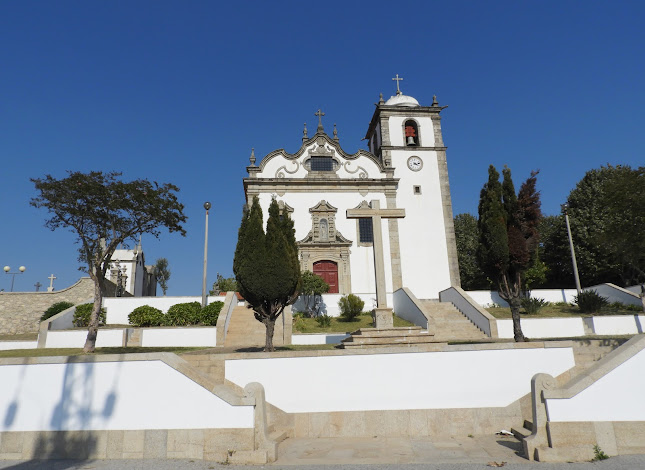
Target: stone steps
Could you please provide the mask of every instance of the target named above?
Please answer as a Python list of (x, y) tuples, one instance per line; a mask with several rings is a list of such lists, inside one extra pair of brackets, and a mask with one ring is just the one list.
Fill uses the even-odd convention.
[[(266, 341), (266, 329), (264, 324), (256, 320), (252, 310), (244, 306), (237, 306), (233, 310), (226, 336), (224, 347), (261, 347), (265, 345)], [(274, 336), (273, 340), (275, 345), (282, 345), (282, 316), (275, 322)]]
[(439, 302), (433, 299), (420, 300), (424, 311), (428, 317), (432, 318), (434, 324), (430, 327), (434, 335), (434, 341), (440, 341), (471, 340), (483, 340), (488, 339), (485, 333), (478, 328), (466, 317), (450, 302)]
[(350, 336), (341, 342), (341, 348), (348, 349), (381, 347), (411, 345), (420, 345), (433, 343), (433, 335), (423, 330), (418, 326), (413, 327), (393, 328), (364, 328), (353, 332)]
[[(623, 344), (626, 340), (594, 340), (583, 340), (573, 341), (573, 347), (575, 366), (569, 370), (557, 377), (557, 382), (558, 386), (562, 386), (571, 380), (584, 373), (598, 361), (618, 347)], [(511, 431), (515, 437), (521, 442), (527, 437), (531, 435), (533, 428), (533, 423), (528, 420), (524, 420), (522, 426), (512, 427)]]
[(533, 430), (533, 426), (532, 422), (528, 420), (524, 420), (523, 427), (519, 428), (511, 428), (512, 433), (520, 442), (531, 434)]

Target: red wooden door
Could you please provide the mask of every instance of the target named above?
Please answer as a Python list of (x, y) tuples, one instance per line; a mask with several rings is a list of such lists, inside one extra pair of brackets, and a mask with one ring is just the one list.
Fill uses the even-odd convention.
[(323, 278), (330, 286), (329, 293), (338, 293), (338, 270), (337, 263), (330, 261), (318, 261), (313, 264), (313, 273)]

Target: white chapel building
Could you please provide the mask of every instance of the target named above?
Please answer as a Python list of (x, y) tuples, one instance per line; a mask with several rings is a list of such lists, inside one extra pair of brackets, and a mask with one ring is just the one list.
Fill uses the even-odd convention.
[(366, 137), (369, 148), (349, 155), (341, 148), (335, 127), (331, 137), (324, 130), (321, 110), (316, 113), (319, 119), (316, 134), (309, 136), (305, 126), (301, 148), (292, 155), (281, 149), (269, 153), (257, 164), (253, 152), (247, 170), (249, 176), (243, 180), (247, 204), (257, 195), (265, 215), (272, 198), (276, 198), (282, 209), (288, 212), (294, 222), (302, 271), (309, 270), (323, 277), (330, 286), (330, 293), (347, 294), (352, 293), (367, 299), (376, 297), (374, 232), (371, 218), (349, 218), (346, 211), (359, 208), (404, 209), (404, 217), (375, 219), (381, 225), (382, 241), (382, 259), (386, 292), (389, 306), (395, 290), (406, 287), (419, 299), (437, 299), (441, 290), (460, 285), (446, 157), (440, 122), (440, 113), (445, 107), (439, 106), (435, 97), (431, 106), (423, 106), (414, 98), (400, 93), (397, 81), (397, 94), (386, 101), (381, 98), (367, 127)]

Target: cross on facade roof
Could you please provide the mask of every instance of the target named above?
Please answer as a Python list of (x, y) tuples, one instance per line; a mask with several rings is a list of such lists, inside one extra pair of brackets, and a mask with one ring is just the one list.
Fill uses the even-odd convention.
[(319, 120), (317, 131), (319, 132), (323, 132), (322, 117), (326, 114), (320, 110), (322, 109), (320, 109), (315, 113), (316, 117), (317, 115)]
[(375, 310), (376, 324), (376, 328), (393, 328), (392, 309), (387, 307), (386, 297), (385, 276), (385, 268), (383, 252), (383, 239), (381, 223), (381, 219), (396, 218), (405, 218), (405, 209), (381, 209), (379, 200), (372, 200), (368, 208), (365, 202), (360, 206), (354, 209), (348, 209), (346, 212), (346, 218), (371, 218), (373, 227), (373, 240), (374, 262), (376, 282), (377, 306)]
[(396, 78), (392, 78), (393, 81), (396, 81), (397, 89), (397, 95), (401, 95), (403, 93), (400, 91), (399, 82), (403, 80), (403, 78), (400, 78), (397, 73), (396, 76)]
[(48, 278), (50, 281), (50, 285), (48, 288), (48, 292), (50, 292), (54, 291), (53, 282), (55, 278), (56, 280), (56, 276), (53, 275), (55, 274), (51, 274)]

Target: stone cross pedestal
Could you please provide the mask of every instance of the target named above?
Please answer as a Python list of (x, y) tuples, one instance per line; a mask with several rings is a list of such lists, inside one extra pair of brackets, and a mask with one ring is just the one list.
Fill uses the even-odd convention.
[(383, 248), (383, 240), (381, 223), (381, 219), (394, 218), (405, 218), (405, 209), (381, 209), (379, 200), (372, 200), (368, 207), (365, 202), (355, 209), (348, 209), (346, 212), (346, 218), (369, 218), (372, 220), (373, 232), (373, 245), (377, 301), (377, 307), (375, 310), (375, 327), (380, 329), (393, 327), (392, 309), (387, 306), (386, 296), (385, 275)]

